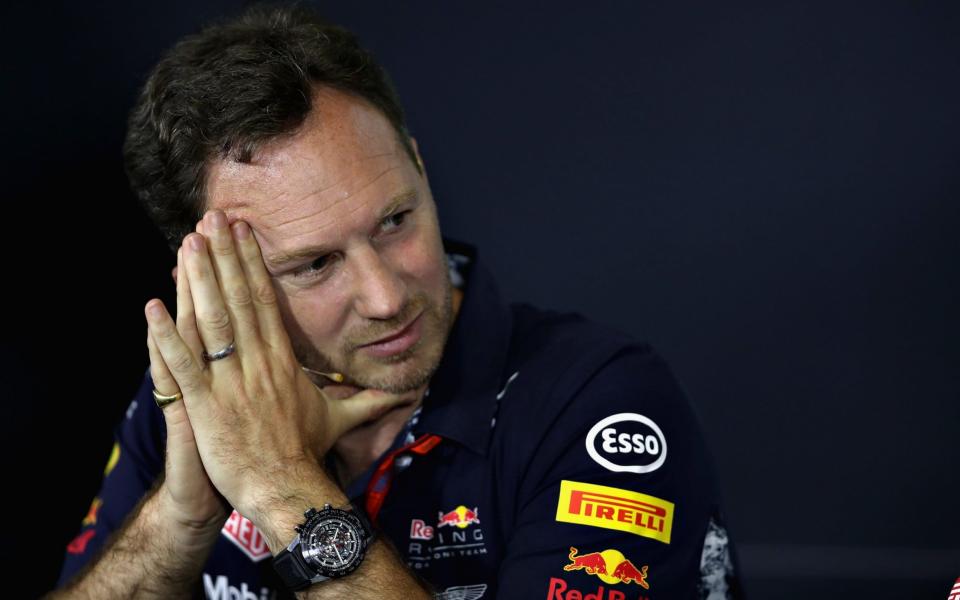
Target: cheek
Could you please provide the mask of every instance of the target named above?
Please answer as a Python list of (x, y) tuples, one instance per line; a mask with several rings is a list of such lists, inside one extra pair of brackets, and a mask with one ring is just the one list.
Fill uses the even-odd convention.
[(442, 245), (439, 246), (440, 253), (433, 240), (419, 239), (406, 244), (402, 244), (397, 247), (395, 255), (395, 263), (397, 268), (415, 289), (422, 290), (426, 288), (435, 289), (442, 281), (442, 270), (446, 266), (445, 256), (442, 252)]
[(291, 321), (287, 326), (290, 332), (291, 326), (295, 328), (297, 337), (306, 337), (319, 348), (329, 347), (337, 342), (338, 332), (342, 331), (345, 312), (344, 307), (346, 300), (345, 295), (340, 291), (328, 287), (322, 292), (302, 292), (286, 298), (288, 305), (284, 313), (284, 322)]

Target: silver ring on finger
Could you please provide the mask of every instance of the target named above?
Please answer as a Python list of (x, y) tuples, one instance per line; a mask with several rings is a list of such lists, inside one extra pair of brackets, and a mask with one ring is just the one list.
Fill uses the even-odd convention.
[(205, 362), (211, 362), (222, 359), (234, 353), (236, 350), (235, 342), (231, 342), (228, 346), (211, 354), (206, 352), (206, 350), (203, 351), (202, 356)]

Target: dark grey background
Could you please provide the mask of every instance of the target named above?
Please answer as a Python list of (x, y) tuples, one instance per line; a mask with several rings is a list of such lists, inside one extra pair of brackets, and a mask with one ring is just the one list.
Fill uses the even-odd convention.
[[(368, 1), (320, 4), (329, 17), (355, 29), (393, 75), (426, 163), (446, 234), (477, 243), (510, 299), (581, 312), (649, 340), (674, 365), (702, 419), (720, 471), (729, 519), (752, 598), (943, 598), (960, 572), (958, 349), (958, 146), (960, 138), (960, 5), (954, 2), (691, 3), (653, 2), (533, 3), (451, 7), (445, 3)], [(5, 228), (4, 365), (7, 387), (4, 455), (9, 475), (3, 549), (5, 564), (36, 592), (52, 586), (65, 548), (95, 494), (111, 443), (110, 437), (148, 364), (143, 306), (153, 296), (173, 304), (172, 257), (130, 195), (119, 162), (125, 115), (147, 70), (173, 40), (242, 3), (176, 1), (132, 6), (118, 2), (4, 8), (3, 67)]]

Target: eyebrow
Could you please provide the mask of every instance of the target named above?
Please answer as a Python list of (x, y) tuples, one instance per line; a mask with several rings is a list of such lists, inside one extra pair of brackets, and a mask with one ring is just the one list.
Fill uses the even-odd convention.
[[(325, 244), (316, 244), (290, 251), (279, 252), (265, 257), (265, 263), (273, 269), (278, 269), (292, 262), (315, 256), (323, 256), (331, 251), (330, 246)], [(378, 223), (397, 210), (402, 203), (414, 198), (417, 194), (416, 190), (410, 189), (398, 194), (391, 199), (387, 205), (381, 212), (377, 220)]]

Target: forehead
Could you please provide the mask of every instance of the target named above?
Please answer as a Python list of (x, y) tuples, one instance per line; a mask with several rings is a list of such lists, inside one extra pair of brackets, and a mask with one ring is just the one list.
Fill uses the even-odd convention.
[(381, 112), (365, 101), (348, 93), (325, 87), (316, 89), (311, 111), (300, 128), (292, 135), (273, 140), (261, 147), (249, 163), (238, 163), (231, 160), (214, 162), (209, 165), (206, 184), (208, 208), (222, 208), (231, 221), (243, 219), (251, 225), (265, 253), (268, 247), (287, 250), (302, 246), (296, 239), (332, 226), (367, 208), (376, 210), (404, 187), (409, 187), (416, 180), (411, 178), (412, 164), (399, 142), (394, 128)]

